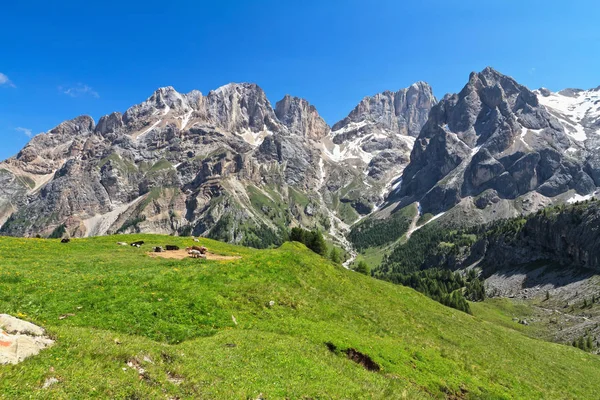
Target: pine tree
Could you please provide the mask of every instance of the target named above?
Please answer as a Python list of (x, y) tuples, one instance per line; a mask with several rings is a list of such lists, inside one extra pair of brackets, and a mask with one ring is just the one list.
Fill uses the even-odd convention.
[(356, 265), (354, 269), (354, 271), (358, 272), (362, 274), (367, 275), (369, 274), (369, 268), (366, 263), (367, 262), (361, 261), (359, 261)]
[(580, 336), (577, 341), (577, 347), (582, 350), (585, 350), (585, 342), (583, 336)]
[(296, 227), (291, 230), (289, 237), (289, 241), (295, 241), (300, 242), (304, 244), (310, 249), (316, 253), (320, 255), (325, 257), (327, 254), (327, 246), (322, 234), (319, 230), (308, 231), (298, 227)]
[(301, 243), (305, 243), (305, 230), (301, 228), (297, 227), (293, 228), (290, 233), (290, 241), (296, 241)]
[(330, 254), (330, 256), (329, 256), (331, 261), (337, 264), (341, 264), (341, 256), (339, 251), (336, 247), (332, 247)]
[(306, 245), (312, 250), (316, 253), (322, 256), (326, 256), (327, 252), (327, 246), (325, 241), (320, 231), (314, 229), (310, 234), (310, 241)]

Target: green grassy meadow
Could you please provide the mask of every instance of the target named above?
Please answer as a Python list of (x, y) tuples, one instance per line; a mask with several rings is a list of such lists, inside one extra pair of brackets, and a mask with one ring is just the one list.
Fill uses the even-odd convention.
[[(425, 399), (596, 399), (600, 390), (600, 359), (575, 348), (541, 341), (509, 327), (501, 310), (474, 307), (475, 317), (439, 304), (411, 289), (381, 281), (338, 267), (297, 243), (286, 243), (280, 249), (254, 250), (205, 239), (200, 240), (212, 253), (242, 256), (237, 260), (219, 261), (154, 259), (145, 254), (154, 245), (192, 245), (191, 238), (150, 235), (122, 235), (74, 240), (65, 245), (56, 240), (0, 237), (0, 313), (8, 313), (44, 326), (57, 344), (18, 365), (0, 366), (0, 398), (12, 399), (33, 398), (70, 399), (104, 398), (119, 399), (325, 399)], [(367, 355), (381, 367), (379, 372), (370, 371), (346, 357), (345, 350), (351, 348)], [(146, 240), (142, 249), (115, 245), (117, 241)], [(46, 390), (41, 387), (50, 376), (60, 381)], [(326, 343), (334, 344), (337, 350), (331, 352)]]

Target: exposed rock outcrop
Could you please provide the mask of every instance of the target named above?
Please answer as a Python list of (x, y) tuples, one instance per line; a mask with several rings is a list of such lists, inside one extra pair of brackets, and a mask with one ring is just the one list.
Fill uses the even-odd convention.
[(16, 364), (29, 357), (39, 354), (40, 351), (54, 344), (54, 340), (48, 337), (44, 329), (31, 323), (6, 314), (0, 314), (0, 365), (7, 364)]

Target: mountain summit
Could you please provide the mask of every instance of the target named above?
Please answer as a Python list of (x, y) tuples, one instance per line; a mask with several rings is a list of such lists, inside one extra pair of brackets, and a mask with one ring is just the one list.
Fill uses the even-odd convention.
[(489, 214), (500, 212), (506, 217), (528, 210), (536, 210), (540, 205), (550, 203), (554, 197), (571, 191), (581, 195), (591, 194), (599, 183), (591, 177), (595, 174), (589, 162), (593, 157), (550, 110), (543, 105), (536, 94), (514, 80), (488, 67), (479, 73), (472, 73), (467, 84), (458, 94), (448, 95), (433, 108), (429, 118), (418, 136), (411, 154), (410, 162), (406, 168), (400, 190), (392, 198), (405, 205), (418, 200), (424, 213), (440, 213), (456, 205), (482, 211), (486, 218), (496, 218)]

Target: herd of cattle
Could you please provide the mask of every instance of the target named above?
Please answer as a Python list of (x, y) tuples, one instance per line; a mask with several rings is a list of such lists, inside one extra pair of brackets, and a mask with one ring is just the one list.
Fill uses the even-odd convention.
[[(206, 258), (207, 248), (203, 246), (192, 246), (185, 249), (191, 258)], [(168, 251), (176, 251), (180, 250), (180, 247), (176, 245), (166, 245), (163, 247), (161, 246), (153, 247), (153, 251), (157, 253)], [(117, 242), (117, 245), (126, 246), (130, 246), (139, 248), (146, 242), (142, 241), (137, 241), (131, 243), (121, 242)], [(60, 243), (69, 243), (71, 239), (67, 238), (63, 238)], [(193, 238), (194, 242), (199, 242), (198, 238)]]
[[(207, 248), (203, 246), (192, 246), (185, 249), (189, 255), (193, 258), (206, 258)], [(180, 250), (180, 247), (176, 245), (165, 245), (164, 247), (162, 246), (153, 247), (153, 251), (157, 253), (161, 253), (167, 251), (176, 251)], [(135, 247), (141, 247), (144, 243), (144, 241), (137, 241), (128, 245)], [(122, 242), (117, 242), (118, 245), (123, 245), (127, 247), (128, 243)], [(199, 241), (198, 240), (194, 238), (195, 241)]]

